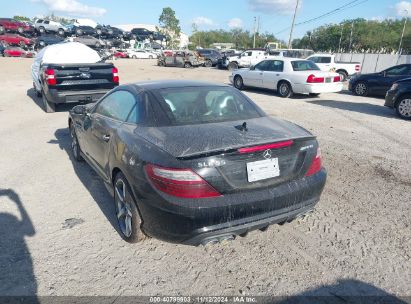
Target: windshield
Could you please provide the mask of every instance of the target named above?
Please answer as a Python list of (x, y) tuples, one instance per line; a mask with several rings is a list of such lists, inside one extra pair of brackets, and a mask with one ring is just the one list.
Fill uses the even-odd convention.
[(291, 65), (292, 65), (294, 71), (305, 71), (316, 70), (320, 70), (320, 69), (314, 62), (307, 60), (299, 60), (297, 61), (291, 61)]
[(172, 125), (200, 124), (205, 123), (220, 122), (238, 120), (243, 120), (261, 117), (261, 113), (254, 104), (253, 104), (244, 96), (236, 90), (230, 87), (185, 87), (183, 88), (169, 88), (159, 90), (160, 100), (161, 105), (167, 114)]

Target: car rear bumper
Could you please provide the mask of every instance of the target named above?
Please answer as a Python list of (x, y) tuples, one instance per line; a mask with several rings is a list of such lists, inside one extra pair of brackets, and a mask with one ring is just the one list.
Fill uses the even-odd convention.
[(82, 91), (62, 91), (51, 89), (47, 97), (49, 101), (57, 104), (64, 103), (88, 102), (93, 102), (97, 101), (109, 91), (111, 90), (109, 89), (88, 90)]
[(296, 93), (308, 94), (312, 93), (316, 94), (325, 93), (333, 93), (342, 91), (343, 87), (343, 83), (341, 82), (337, 82), (333, 83), (329, 83), (307, 84), (297, 84), (293, 86), (293, 91)]
[[(211, 241), (234, 237), (252, 230), (264, 228), (271, 224), (280, 223), (294, 218), (312, 209), (319, 200), (326, 181), (326, 171), (323, 169), (317, 174), (279, 185), (273, 188), (267, 188), (232, 194), (227, 194), (220, 197), (207, 199), (198, 199), (194, 201), (182, 199), (176, 203), (175, 199), (167, 201), (167, 195), (156, 193), (156, 195), (149, 195), (144, 198), (139, 198), (138, 203), (143, 222), (142, 228), (149, 235), (169, 242), (196, 245), (204, 244)], [(139, 189), (134, 189), (137, 193)]]

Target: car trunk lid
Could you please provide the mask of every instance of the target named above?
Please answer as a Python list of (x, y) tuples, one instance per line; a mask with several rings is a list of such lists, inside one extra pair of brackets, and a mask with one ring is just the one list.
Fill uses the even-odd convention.
[(195, 125), (152, 128), (138, 128), (138, 134), (180, 160), (182, 167), (191, 168), (221, 193), (225, 193), (270, 186), (291, 180), (297, 176), (303, 174), (315, 154), (317, 146), (316, 140), (309, 132), (298, 126), (291, 123), (267, 117), (245, 120), (247, 132), (244, 130), (243, 121), (236, 121)]

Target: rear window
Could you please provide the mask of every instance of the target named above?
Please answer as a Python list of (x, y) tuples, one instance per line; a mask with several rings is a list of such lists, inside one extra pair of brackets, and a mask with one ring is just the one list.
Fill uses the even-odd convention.
[(291, 61), (291, 65), (292, 65), (294, 71), (305, 71), (316, 70), (320, 70), (318, 66), (313, 62), (308, 60), (299, 60), (297, 61)]
[(174, 88), (160, 89), (158, 93), (161, 106), (165, 111), (170, 121), (170, 125), (177, 125), (198, 124), (239, 120), (243, 120), (260, 117), (262, 116), (259, 111), (249, 100), (236, 90), (230, 87), (185, 87), (183, 88)]

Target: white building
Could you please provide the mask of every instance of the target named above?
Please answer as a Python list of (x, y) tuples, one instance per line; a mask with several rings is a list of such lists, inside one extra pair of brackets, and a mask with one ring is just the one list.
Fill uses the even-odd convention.
[[(144, 28), (150, 31), (157, 31), (156, 26), (157, 25), (147, 24), (123, 24), (121, 25), (115, 25), (115, 27), (117, 27), (125, 31), (130, 31), (134, 28)], [(187, 48), (189, 43), (189, 36), (186, 34), (181, 32), (180, 35), (180, 40), (179, 47), (182, 48)]]

